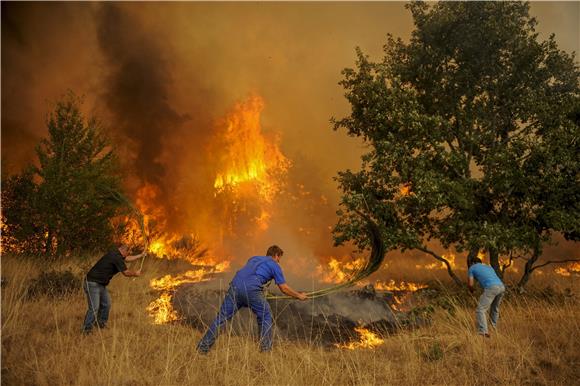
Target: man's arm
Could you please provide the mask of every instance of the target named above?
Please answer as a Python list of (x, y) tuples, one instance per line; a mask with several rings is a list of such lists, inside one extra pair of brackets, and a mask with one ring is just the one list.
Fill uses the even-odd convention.
[(133, 271), (126, 269), (126, 270), (121, 272), (124, 276), (129, 277), (137, 277), (141, 275), (141, 270)]
[(467, 283), (469, 291), (473, 293), (474, 291), (474, 278), (473, 276), (469, 276), (468, 279), (468, 283)]
[(283, 284), (278, 285), (279, 289), (285, 294), (300, 300), (305, 300), (307, 299), (307, 295), (301, 292), (296, 291), (289, 286), (285, 283)]
[(138, 259), (142, 257), (147, 253), (145, 252), (142, 253), (137, 255), (129, 256), (125, 257), (125, 261), (130, 262)]

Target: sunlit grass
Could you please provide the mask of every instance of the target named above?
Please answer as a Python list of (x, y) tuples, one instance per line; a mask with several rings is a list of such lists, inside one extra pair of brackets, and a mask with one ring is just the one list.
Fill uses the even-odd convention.
[[(344, 350), (320, 347), (305, 343), (276, 340), (273, 352), (268, 354), (259, 353), (257, 343), (250, 337), (233, 335), (227, 327), (208, 356), (200, 356), (194, 348), (201, 335), (200, 331), (181, 324), (154, 325), (144, 309), (158, 294), (147, 286), (150, 279), (163, 273), (162, 262), (150, 261), (145, 276), (134, 280), (118, 276), (113, 279), (110, 290), (113, 301), (109, 328), (86, 337), (79, 334), (86, 307), (84, 294), (81, 289), (67, 298), (58, 300), (43, 297), (27, 301), (25, 294), (28, 282), (42, 271), (42, 265), (28, 260), (2, 257), (2, 276), (7, 280), (2, 292), (2, 384), (11, 385), (29, 384), (42, 385), (192, 385), (196, 384), (246, 385), (250, 384), (319, 385), (369, 384), (388, 385), (476, 384), (481, 385), (556, 384), (569, 385), (577, 382), (580, 347), (580, 310), (576, 297), (565, 297), (553, 302), (549, 298), (508, 296), (502, 306), (499, 330), (489, 340), (475, 334), (473, 308), (475, 297), (467, 307), (450, 293), (446, 295), (446, 309), (437, 307), (431, 325), (386, 336), (384, 344), (372, 350)], [(60, 262), (60, 268), (84, 273), (86, 263)], [(578, 294), (578, 283), (568, 279), (559, 283), (555, 287), (570, 287)]]

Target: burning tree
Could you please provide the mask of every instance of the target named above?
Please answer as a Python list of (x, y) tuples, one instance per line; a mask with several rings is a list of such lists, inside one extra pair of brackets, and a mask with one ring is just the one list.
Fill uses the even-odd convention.
[(435, 242), (447, 249), (469, 252), (468, 259), (482, 250), (488, 251), (492, 265), (501, 276), (503, 270), (498, 256), (521, 256), (528, 260), (527, 275), (555, 230), (576, 241), (579, 229), (578, 140), (579, 73), (573, 56), (559, 50), (552, 35), (545, 41), (538, 41), (535, 19), (529, 16), (529, 4), (516, 2), (444, 2), (431, 5), (415, 2), (407, 6), (413, 16), (415, 27), (409, 44), (389, 36), (384, 49), (385, 58), (375, 64), (357, 48), (357, 69), (345, 69), (342, 83), (351, 106), (349, 117), (333, 121), (335, 129), (345, 128), (350, 136), (362, 137), (371, 150), (362, 157), (362, 171), (342, 171), (337, 178), (343, 191), (339, 221), (334, 230), (336, 243), (353, 240), (362, 248), (367, 247), (364, 213), (380, 224), (382, 236), (389, 249), (422, 251), (443, 262), (456, 283), (461, 283), (448, 261), (433, 249)]
[(116, 159), (112, 149), (95, 120), (85, 121), (80, 111), (80, 100), (71, 93), (56, 104), (55, 110), (47, 118), (48, 136), (37, 145), (38, 166), (29, 166), (21, 174), (9, 177), (4, 183), (2, 192), (3, 242), (9, 240), (7, 247), (15, 252), (30, 253), (44, 252), (53, 255), (60, 255), (76, 250), (85, 250), (103, 247), (110, 243), (112, 234), (111, 218), (118, 214), (121, 204), (111, 198), (110, 192), (120, 191)]

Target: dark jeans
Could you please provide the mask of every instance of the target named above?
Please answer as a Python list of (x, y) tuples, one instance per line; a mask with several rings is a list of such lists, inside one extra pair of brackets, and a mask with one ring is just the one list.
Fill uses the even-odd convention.
[(260, 337), (260, 347), (261, 351), (270, 351), (272, 347), (272, 326), (273, 324), (270, 307), (264, 296), (263, 291), (257, 290), (252, 291), (240, 290), (233, 286), (230, 286), (222, 303), (219, 313), (197, 346), (198, 352), (207, 353), (213, 345), (219, 333), (220, 327), (227, 321), (231, 319), (240, 308), (249, 307), (257, 318)]
[(83, 326), (83, 332), (87, 333), (91, 331), (96, 320), (98, 327), (103, 328), (105, 327), (108, 320), (110, 308), (111, 308), (111, 300), (107, 287), (95, 282), (87, 281), (86, 278), (83, 282), (83, 288), (87, 297), (88, 307)]

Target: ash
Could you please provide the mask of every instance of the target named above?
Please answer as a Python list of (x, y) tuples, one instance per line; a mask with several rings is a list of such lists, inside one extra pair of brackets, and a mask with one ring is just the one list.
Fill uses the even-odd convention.
[[(360, 289), (333, 293), (326, 296), (305, 301), (278, 299), (269, 299), (275, 324), (275, 337), (283, 339), (306, 342), (322, 346), (330, 346), (356, 340), (358, 335), (354, 330), (355, 327), (364, 327), (385, 337), (403, 328), (410, 328), (425, 324), (427, 320), (414, 317), (407, 313), (396, 311), (391, 307), (394, 302), (394, 293), (386, 291), (377, 291), (370, 285)], [(202, 331), (215, 319), (226, 291), (213, 289), (203, 284), (186, 284), (177, 289), (173, 298), (173, 307), (180, 316), (180, 321)], [(227, 324), (223, 330), (234, 335), (250, 335), (257, 336), (257, 326), (255, 317), (249, 309), (243, 308)]]

